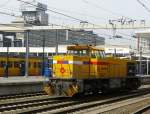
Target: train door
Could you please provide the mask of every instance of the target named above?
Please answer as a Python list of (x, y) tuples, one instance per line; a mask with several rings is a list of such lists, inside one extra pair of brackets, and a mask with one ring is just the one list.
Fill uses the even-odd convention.
[(19, 66), (20, 70), (20, 74), (21, 76), (25, 76), (25, 61), (20, 61), (20, 68)]
[(48, 59), (48, 61), (47, 59), (44, 63), (44, 76), (47, 77), (51, 77), (51, 71), (52, 61)]

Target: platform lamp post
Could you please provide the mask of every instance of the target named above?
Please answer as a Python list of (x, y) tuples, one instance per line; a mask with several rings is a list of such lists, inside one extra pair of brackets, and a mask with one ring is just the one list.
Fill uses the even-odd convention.
[(25, 41), (26, 46), (26, 50), (25, 61), (26, 59), (25, 64), (25, 76), (27, 77), (28, 76), (28, 72), (29, 62), (29, 34), (30, 30), (26, 30), (26, 43)]

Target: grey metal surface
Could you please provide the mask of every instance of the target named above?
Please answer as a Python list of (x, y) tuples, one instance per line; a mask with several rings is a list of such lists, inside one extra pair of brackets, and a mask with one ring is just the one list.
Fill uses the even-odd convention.
[(31, 76), (25, 77), (20, 76), (16, 77), (7, 77), (9, 78), (0, 77), (0, 95), (4, 95), (19, 94), (28, 93), (41, 92), (43, 89), (43, 83), (47, 80), (44, 77), (40, 76)]

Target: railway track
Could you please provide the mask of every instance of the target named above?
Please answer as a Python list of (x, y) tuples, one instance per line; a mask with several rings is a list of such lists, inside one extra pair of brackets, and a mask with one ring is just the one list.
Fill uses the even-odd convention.
[(18, 98), (29, 97), (35, 96), (46, 95), (46, 93), (42, 92), (38, 92), (34, 93), (29, 93), (21, 94), (7, 95), (0, 96), (0, 100), (10, 99), (14, 98)]
[(88, 114), (94, 114), (92, 113), (97, 114), (97, 113), (104, 114), (132, 114), (130, 113), (137, 114), (142, 114), (138, 112), (140, 112), (145, 111), (143, 110), (147, 108), (145, 108), (143, 109), (138, 111), (137, 113), (133, 113), (134, 111), (139, 109), (141, 107), (146, 106), (150, 104), (150, 94), (146, 94), (148, 95), (144, 95), (133, 98), (130, 98), (125, 100), (109, 103), (111, 104), (106, 104), (92, 108), (88, 109), (89, 110), (84, 110), (76, 112), (76, 114), (83, 114), (88, 112)]
[(69, 113), (87, 113), (87, 109), (94, 108), (100, 106), (102, 107), (103, 109), (106, 104), (107, 106), (112, 103), (123, 101), (134, 98), (146, 95), (149, 96), (150, 89), (146, 88), (144, 88), (137, 91), (126, 93), (122, 93), (122, 95), (117, 95), (116, 97), (116, 94), (110, 95), (99, 95), (95, 96), (91, 95), (85, 96), (82, 98), (75, 98), (75, 99), (59, 97), (51, 97), (46, 95), (36, 96), (30, 97), (26, 99), (20, 98), (16, 100), (11, 99), (7, 100), (3, 100), (3, 102), (0, 101), (0, 113), (4, 114), (8, 114), (13, 113), (13, 114), (17, 113), (21, 114), (40, 113), (46, 114), (47, 113), (52, 113), (56, 114)]
[(150, 112), (150, 105), (146, 105), (148, 106), (143, 107), (136, 111), (131, 114), (149, 114)]

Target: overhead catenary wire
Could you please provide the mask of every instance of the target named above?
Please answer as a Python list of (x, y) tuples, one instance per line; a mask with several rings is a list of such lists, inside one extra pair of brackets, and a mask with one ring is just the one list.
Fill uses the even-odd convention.
[[(57, 14), (62, 15), (66, 17), (74, 19), (78, 21), (84, 21), (82, 20), (69, 15), (59, 12), (49, 9), (46, 9), (49, 11)], [(45, 9), (43, 8), (29, 2), (21, 0), (17, 0), (26, 4), (30, 4), (29, 5), (37, 7), (41, 9)]]
[[(18, 16), (13, 13), (9, 13), (0, 11), (0, 14), (2, 14), (14, 17), (18, 18), (19, 17), (20, 18), (22, 16)], [(58, 26), (63, 27), (67, 29), (72, 29), (70, 27), (63, 25), (51, 23), (48, 23), (49, 25), (54, 26)], [(35, 24), (27, 23), (29, 25), (33, 25)], [(1, 25), (8, 25), (6, 24), (2, 24), (1, 22)], [(21, 27), (14, 26), (15, 27), (19, 28)], [(13, 28), (13, 25), (11, 25), (12, 26)]]
[(13, 13), (9, 13), (0, 11), (0, 14), (2, 14), (15, 17), (19, 17), (21, 16), (17, 16)]
[[(0, 14), (8, 15), (10, 16), (17, 17), (21, 17), (19, 16), (14, 15), (16, 14), (12, 14), (5, 12), (1, 12), (0, 10)], [(70, 27), (62, 25), (50, 23), (50, 25), (52, 25), (53, 27), (53, 25), (57, 26), (66, 27), (66, 29), (72, 29)], [(13, 27), (20, 28), (20, 27), (12, 25), (11, 26)], [(9, 26), (6, 24), (0, 24), (2, 25)], [(32, 25), (34, 24), (29, 24)], [(25, 28), (24, 27), (24, 29), (25, 29)], [(126, 34), (126, 36), (127, 36), (127, 35)], [(129, 36), (129, 35), (128, 34), (128, 36)], [(131, 36), (130, 35), (130, 37), (131, 37)]]
[[(82, 20), (84, 19), (77, 18), (73, 16), (68, 15), (64, 13), (56, 11), (57, 10), (53, 10), (49, 8), (47, 8), (48, 11), (61, 15), (75, 20), (81, 22), (86, 22), (91, 25), (93, 25), (93, 28), (96, 28), (94, 26), (102, 28), (106, 28), (104, 26), (95, 24), (87, 20)], [(100, 8), (101, 8), (106, 11), (115, 15), (123, 17), (127, 19), (134, 20), (136, 20), (130, 17), (128, 17), (118, 13), (112, 11), (104, 8), (103, 7), (99, 7)], [(40, 9), (40, 8), (43, 9), (43, 8), (36, 5), (30, 2), (29, 2), (22, 0), (16, 0), (26, 4), (28, 4), (32, 6), (36, 7)], [(81, 0), (84, 1), (85, 1), (89, 3), (89, 1), (85, 0)], [(94, 4), (98, 7), (99, 6), (100, 5)], [(142, 26), (141, 28), (143, 28)]]
[[(90, 24), (94, 26), (92, 27), (91, 28), (91, 29), (107, 29), (107, 27), (106, 26), (98, 25), (95, 24), (87, 21), (89, 25)], [(38, 7), (38, 6), (26, 1), (21, 0), (17, 0), (24, 3), (29, 4), (33, 6)], [(69, 18), (73, 17), (73, 19), (78, 19), (78, 21), (82, 22), (80, 21), (86, 22), (86, 20), (82, 20), (72, 16), (64, 14), (65, 17), (65, 15), (71, 17)], [(53, 11), (56, 13), (59, 13), (60, 15), (63, 14), (63, 13), (52, 10)], [(60, 25), (64, 27), (65, 27), (65, 25)], [(68, 29), (69, 27), (66, 25), (66, 26)], [(122, 29), (126, 29), (124, 28), (119, 28)], [(51, 9), (47, 9), (50, 10), (51, 12)], [(138, 29), (140, 29), (139, 26)], [(134, 28), (136, 29), (135, 26)], [(40, 6), (39, 8), (41, 8)], [(54, 25), (53, 23), (52, 25)], [(143, 28), (142, 26), (141, 28)], [(109, 27), (108, 29), (110, 29)], [(119, 29), (118, 27), (117, 29)], [(64, 23), (63, 22), (63, 24), (64, 24)], [(55, 23), (55, 25), (56, 25), (56, 24)], [(57, 23), (57, 25), (58, 25), (58, 24)], [(94, 27), (95, 26), (97, 27)], [(71, 27), (70, 26), (70, 28), (71, 28)], [(73, 27), (72, 26), (72, 28), (73, 28)], [(100, 28), (98, 28), (98, 27), (99, 27)], [(84, 29), (84, 28), (83, 27), (83, 29)], [(132, 27), (132, 29), (133, 29), (133, 28)]]
[[(82, 39), (76, 39), (71, 42), (69, 40), (68, 42), (66, 41), (59, 41), (59, 43), (70, 43), (74, 44), (79, 43), (79, 41)], [(31, 33), (29, 34), (37, 37), (41, 37), (40, 38), (44, 36), (42, 35), (40, 35), (35, 33)], [(20, 27), (12, 25), (2, 24), (0, 22), (0, 25), (9, 26), (19, 28), (23, 28), (21, 27)], [(48, 40), (52, 43), (58, 43), (56, 41), (50, 40)], [(76, 34), (78, 34), (78, 31), (72, 31)], [(92, 41), (92, 39), (83, 39), (85, 40)], [(123, 39), (126, 40), (130, 40), (128, 39)], [(107, 35), (109, 34), (105, 34), (103, 35)], [(123, 42), (121, 43), (125, 43), (127, 42)], [(36, 44), (37, 46), (39, 45), (37, 44)], [(97, 38), (97, 40), (98, 40), (98, 39)], [(108, 44), (108, 43), (107, 42), (107, 44)]]
[(137, 1), (141, 6), (142, 4), (143, 9), (144, 7), (150, 14), (150, 8), (147, 7), (141, 0), (137, 0)]
[[(61, 15), (69, 18), (74, 19), (80, 22), (84, 22), (92, 25), (95, 26), (103, 27), (104, 26), (93, 24), (95, 23), (89, 22), (90, 21), (80, 19), (66, 14), (56, 11), (55, 11), (51, 9), (49, 9), (47, 8), (48, 11)], [(37, 8), (45, 10), (45, 9), (36, 5), (26, 1), (22, 0), (17, 0), (26, 4), (28, 4), (32, 6), (37, 7)]]
[[(9, 25), (0, 23), (0, 25), (8, 26), (13, 27), (24, 29), (24, 27), (20, 27), (13, 25)], [(33, 33), (29, 33), (37, 37), (42, 37), (44, 36), (37, 34)], [(71, 31), (74, 32), (75, 35), (82, 32), (78, 31), (80, 32), (76, 31)], [(100, 35), (105, 35), (110, 36), (112, 35), (106, 34), (101, 33), (103, 34)], [(58, 41), (61, 43), (67, 43), (64, 41)], [(50, 42), (55, 43), (57, 42), (55, 41), (53, 41), (49, 40)], [(90, 35), (92, 34), (86, 33), (86, 35)], [(123, 38), (122, 39), (128, 40), (130, 39)], [(87, 40), (91, 41), (93, 40), (89, 39)], [(79, 38), (79, 40), (80, 40), (80, 39)]]
[[(61, 13), (50, 9), (46, 9), (49, 11), (62, 15), (70, 18), (75, 19), (79, 21), (86, 22), (86, 20), (82, 20), (68, 15)], [(26, 1), (21, 0), (17, 0), (19, 1), (30, 5), (40, 8), (42, 8), (38, 6)], [(96, 24), (94, 24), (89, 22), (87, 23), (94, 25)], [(129, 19), (131, 19), (131, 18), (124, 16), (125, 17)], [(100, 25), (95, 25), (97, 26), (103, 27)], [(83, 0), (84, 1), (88, 2), (89, 1)], [(120, 34), (122, 34), (121, 31)], [(112, 11), (111, 13), (113, 13)], [(128, 36), (127, 34), (126, 36)], [(131, 36), (130, 35), (130, 37), (131, 37)]]
[(16, 9), (12, 8), (14, 9), (8, 8), (0, 7), (0, 9), (10, 11), (15, 12), (13, 11), (20, 13), (20, 11)]
[[(15, 17), (19, 17), (21, 16), (17, 16), (14, 14), (10, 14), (5, 12), (1, 12), (0, 10), (0, 14), (3, 14)], [(67, 29), (72, 29), (70, 28), (69, 27), (57, 24), (52, 24), (51, 22), (51, 25), (59, 26), (63, 27), (67, 27)], [(23, 29), (21, 28), (26, 29), (24, 27), (20, 27), (12, 25), (8, 25), (12, 27), (20, 28)], [(1, 22), (1, 25), (8, 26), (7, 24), (2, 24)], [(106, 36), (110, 36), (112, 35), (102, 34)], [(131, 37), (132, 36), (126, 35), (127, 36)], [(32, 25), (31, 23), (30, 25)], [(120, 34), (122, 34), (121, 32)], [(28, 22), (28, 24), (29, 24), (29, 23)], [(124, 35), (125, 35), (125, 34), (124, 33)], [(127, 40), (128, 40), (128, 39), (127, 38)]]
[(102, 7), (99, 5), (94, 3), (87, 0), (81, 0), (85, 3), (91, 5), (104, 11), (116, 16), (120, 16), (128, 19), (133, 19), (130, 17), (128, 17), (118, 13), (112, 11)]
[(89, 17), (95, 19), (101, 20), (105, 20), (107, 18), (96, 16), (94, 16), (90, 14), (86, 14), (84, 11), (84, 13), (80, 11), (80, 12), (73, 11), (69, 10), (65, 10), (63, 9), (57, 8), (50, 6), (48, 7), (51, 8), (55, 10), (58, 10), (68, 13), (78, 14), (77, 15)]
[[(55, 13), (63, 15), (68, 17), (71, 18), (81, 21), (81, 20), (68, 15), (66, 15), (62, 13), (48, 9), (49, 10)], [(17, 0), (19, 1), (30, 4), (30, 5), (34, 5), (28, 2), (26, 2), (22, 0)], [(11, 16), (14, 16), (14, 14), (3, 13)], [(56, 25), (58, 24), (53, 24)], [(59, 24), (58, 26), (60, 26)], [(85, 0), (85, 1), (86, 1), (87, 0)], [(61, 26), (62, 26), (62, 25), (61, 24)]]
[[(91, 27), (91, 29), (107, 29), (108, 28), (101, 25), (97, 25), (92, 23), (85, 20), (83, 20), (76, 18), (74, 16), (73, 19), (76, 19), (81, 22), (82, 21), (82, 22), (87, 22), (87, 24), (91, 24), (93, 27)], [(27, 4), (31, 5), (39, 8), (42, 8), (29, 2), (27, 2), (22, 0), (17, 0)], [(57, 13), (61, 15), (61, 14), (65, 16), (65, 15), (70, 17), (71, 18), (73, 17), (56, 11), (53, 12)], [(61, 25), (63, 27), (69, 28), (67, 25), (65, 26), (65, 25)], [(56, 25), (57, 26), (58, 24), (51, 24), (51, 25)], [(47, 9), (51, 11), (50, 9)], [(70, 28), (73, 28), (73, 27), (70, 27)], [(95, 26), (97, 27), (95, 28)], [(83, 29), (85, 28), (83, 27)], [(108, 29), (110, 29), (109, 27)], [(100, 27), (98, 28), (98, 27)], [(53, 10), (52, 10), (53, 11)], [(143, 27), (142, 27), (143, 28)]]

